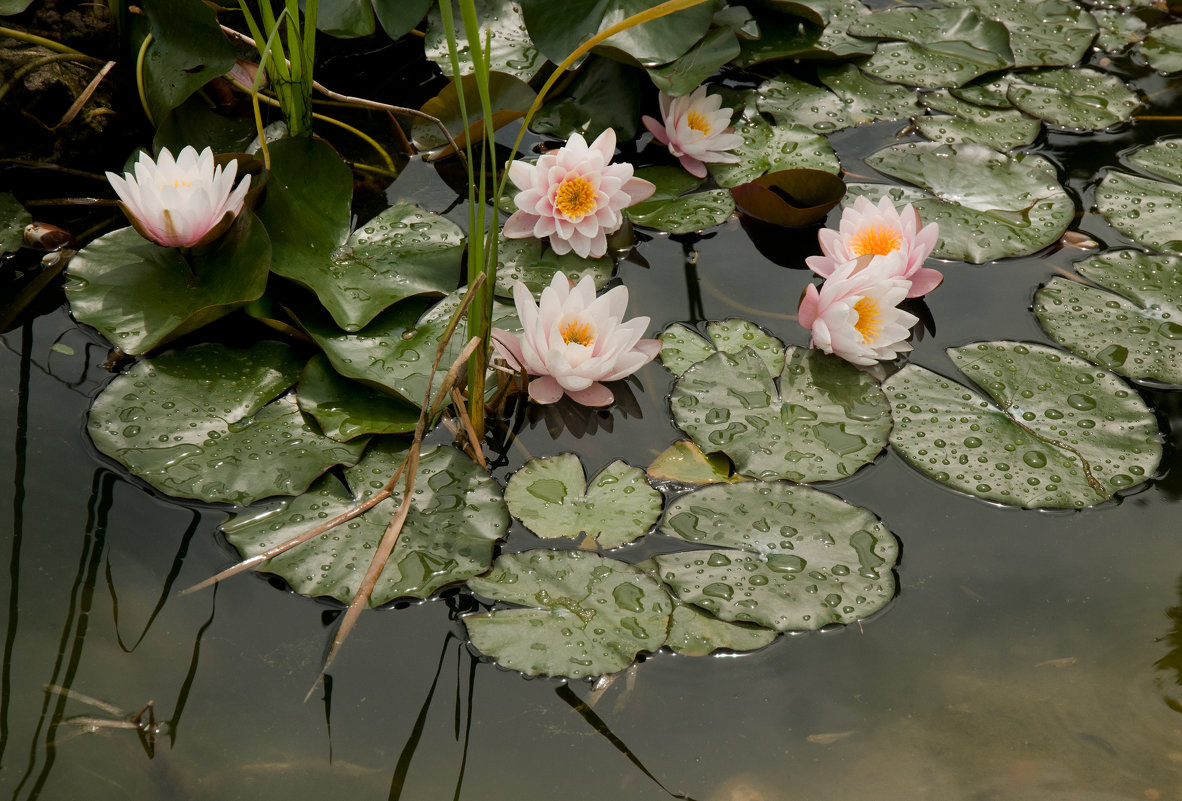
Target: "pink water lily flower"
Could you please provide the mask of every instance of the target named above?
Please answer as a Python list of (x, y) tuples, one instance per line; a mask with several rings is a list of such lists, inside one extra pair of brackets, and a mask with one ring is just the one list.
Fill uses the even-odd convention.
[(897, 354), (913, 349), (905, 340), (918, 318), (896, 307), (908, 295), (911, 285), (908, 280), (898, 277), (903, 257), (901, 253), (893, 252), (885, 256), (868, 254), (842, 264), (826, 279), (819, 291), (813, 284), (808, 286), (801, 301), (798, 314), (799, 323), (813, 332), (811, 346), (836, 355), (854, 364), (866, 366), (881, 360), (893, 359)]
[(602, 383), (625, 378), (654, 358), (662, 346), (658, 340), (641, 338), (650, 323), (647, 316), (623, 321), (628, 298), (627, 287), (619, 286), (596, 298), (593, 278), (585, 276), (574, 288), (560, 271), (541, 293), (540, 304), (535, 304), (532, 295), (521, 280), (514, 284), (514, 300), (523, 331), (519, 336), (498, 328), (492, 329), (494, 349), (515, 370), (524, 370), (532, 376), (528, 388), (530, 399), (542, 404), (555, 403), (565, 394), (578, 403), (589, 406), (606, 406), (614, 401), (613, 393)]
[(809, 256), (805, 261), (812, 271), (826, 278), (849, 261), (865, 255), (902, 254), (896, 277), (907, 279), (911, 284), (908, 297), (921, 297), (937, 287), (944, 276), (937, 270), (922, 266), (937, 243), (940, 231), (936, 222), (921, 227), (921, 219), (915, 208), (907, 203), (899, 213), (889, 198), (883, 197), (877, 205), (860, 195), (851, 206), (843, 209), (838, 231), (823, 228), (818, 234), (823, 256)]
[(679, 158), (682, 167), (696, 177), (704, 178), (708, 175), (705, 163), (736, 163), (740, 158), (729, 151), (743, 144), (742, 137), (734, 133), (730, 125), (732, 109), (721, 107), (721, 95), (708, 95), (706, 86), (700, 86), (687, 96), (673, 97), (661, 91), (659, 100), (663, 123), (648, 116), (641, 117), (644, 125), (660, 143), (666, 145), (672, 155)]
[(225, 167), (215, 166), (213, 151), (208, 147), (199, 154), (193, 146), (185, 146), (175, 159), (167, 149), (162, 149), (156, 161), (145, 153), (140, 156), (133, 169), (121, 177), (111, 172), (105, 174), (120, 199), (118, 204), (138, 232), (147, 239), (166, 247), (189, 247), (208, 243), (227, 230), (241, 210), (250, 185), (250, 175), (245, 176), (235, 188), (236, 162), (231, 162)]
[(622, 210), (651, 196), (656, 189), (653, 183), (634, 177), (631, 164), (611, 164), (615, 149), (616, 137), (614, 130), (608, 128), (589, 145), (581, 135), (573, 134), (565, 146), (542, 155), (535, 164), (515, 160), (509, 167), (509, 177), (521, 191), (514, 198), (518, 210), (506, 220), (502, 233), (509, 238), (548, 237), (554, 252), (560, 255), (573, 251), (582, 258), (603, 256), (606, 252), (606, 235), (617, 231), (623, 224)]

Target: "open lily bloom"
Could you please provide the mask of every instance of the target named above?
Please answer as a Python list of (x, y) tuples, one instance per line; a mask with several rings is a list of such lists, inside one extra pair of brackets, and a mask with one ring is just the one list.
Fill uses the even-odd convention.
[(798, 321), (812, 332), (811, 346), (836, 355), (854, 364), (866, 366), (881, 360), (893, 359), (897, 354), (913, 349), (905, 340), (918, 318), (896, 307), (910, 291), (910, 281), (897, 277), (903, 256), (899, 252), (884, 256), (869, 254), (847, 262), (830, 275), (819, 290), (813, 285), (808, 286), (800, 303)]
[(721, 107), (721, 96), (708, 94), (706, 86), (700, 86), (687, 96), (673, 97), (661, 91), (659, 98), (663, 124), (648, 116), (641, 117), (644, 125), (660, 143), (667, 146), (671, 154), (678, 158), (683, 168), (696, 177), (703, 178), (707, 175), (706, 163), (736, 163), (740, 158), (729, 151), (743, 143), (742, 137), (733, 133), (730, 124), (732, 109)]
[(514, 198), (518, 210), (506, 220), (502, 233), (508, 238), (549, 237), (552, 249), (560, 255), (573, 251), (582, 258), (603, 256), (606, 252), (606, 236), (623, 225), (622, 209), (651, 197), (656, 188), (652, 183), (633, 176), (633, 167), (629, 164), (611, 164), (616, 142), (614, 130), (608, 128), (589, 145), (581, 135), (573, 134), (565, 146), (541, 156), (535, 164), (515, 160), (509, 167), (509, 177), (521, 191)]
[(241, 210), (250, 185), (249, 174), (234, 187), (237, 165), (234, 161), (225, 168), (215, 166), (213, 152), (208, 147), (199, 154), (193, 146), (185, 146), (175, 159), (167, 149), (162, 149), (156, 161), (144, 153), (134, 165), (134, 173), (126, 173), (121, 177), (109, 171), (106, 176), (119, 197), (119, 205), (137, 231), (146, 238), (164, 247), (188, 247), (208, 243), (227, 230)]
[(919, 214), (911, 204), (906, 204), (900, 214), (888, 197), (884, 197), (876, 205), (864, 197), (858, 197), (853, 205), (844, 209), (838, 231), (823, 228), (818, 235), (823, 255), (807, 257), (806, 263), (813, 272), (828, 278), (841, 266), (864, 255), (902, 254), (902, 259), (897, 264), (897, 276), (912, 282), (908, 297), (921, 297), (937, 287), (944, 277), (938, 270), (922, 267), (937, 242), (940, 230), (935, 222), (922, 227)]
[(555, 403), (565, 394), (579, 404), (602, 407), (614, 401), (613, 393), (602, 383), (621, 379), (631, 374), (658, 355), (662, 344), (657, 340), (640, 338), (650, 325), (648, 316), (623, 321), (628, 298), (627, 287), (619, 286), (596, 298), (593, 279), (587, 276), (572, 288), (569, 280), (560, 271), (542, 292), (538, 305), (520, 280), (514, 284), (514, 302), (524, 332), (519, 336), (498, 328), (492, 329), (494, 349), (514, 370), (523, 370), (533, 377), (529, 383), (529, 398), (541, 404)]

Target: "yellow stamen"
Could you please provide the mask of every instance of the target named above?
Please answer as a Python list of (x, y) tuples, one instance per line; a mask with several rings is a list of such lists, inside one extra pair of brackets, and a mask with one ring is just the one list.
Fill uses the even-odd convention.
[(589, 346), (594, 344), (595, 339), (589, 323), (577, 319), (573, 319), (565, 325), (560, 328), (560, 332), (563, 339), (566, 344), (576, 344), (585, 346)]
[(569, 219), (578, 220), (596, 210), (597, 206), (595, 189), (589, 181), (581, 177), (567, 178), (559, 187), (555, 199), (555, 209)]
[(877, 255), (884, 256), (899, 248), (903, 242), (903, 237), (897, 230), (879, 224), (875, 224), (861, 229), (850, 239), (850, 251), (854, 256), (871, 255)]
[[(183, 187), (188, 188), (192, 185), (190, 181), (183, 180), (178, 178), (172, 182), (172, 188), (179, 188)], [(159, 189), (163, 190), (167, 184), (163, 183), (157, 185)]]
[(865, 296), (855, 303), (854, 308), (858, 315), (858, 319), (854, 326), (861, 336), (863, 343), (869, 343), (875, 340), (881, 335), (883, 328), (883, 316), (882, 311), (876, 298)]
[(691, 110), (687, 116), (687, 124), (690, 129), (700, 132), (704, 135), (708, 136), (711, 132), (711, 127), (709, 122), (705, 115), (696, 110)]

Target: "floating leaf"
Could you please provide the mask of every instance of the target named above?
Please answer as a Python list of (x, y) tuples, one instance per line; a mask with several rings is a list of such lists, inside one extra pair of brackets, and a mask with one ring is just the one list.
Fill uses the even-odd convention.
[[(474, 75), (466, 73), (461, 80), (467, 118), (461, 111), (456, 83), (451, 81), (434, 97), (425, 102), (420, 110), (442, 121), (461, 150), (469, 140), (474, 143), (483, 141), (486, 131), (479, 84)], [(486, 85), (492, 113), (490, 117), (494, 131), (524, 116), (537, 95), (523, 80), (515, 76), (500, 72), (489, 72)], [(421, 151), (440, 149), (431, 154), (431, 160), (447, 156), (456, 152), (436, 124), (421, 117), (416, 117), (412, 127), (412, 137), (415, 148)]]
[(929, 109), (952, 116), (925, 116), (916, 118), (914, 122), (921, 133), (933, 141), (947, 143), (974, 142), (1003, 152), (1032, 144), (1041, 130), (1041, 121), (1015, 109), (1000, 109), (981, 106), (959, 99), (944, 89), (922, 94), (921, 102)]
[(813, 3), (767, 3), (777, 9), (804, 18), (798, 19), (773, 11), (764, 11), (757, 5), (751, 10), (759, 26), (760, 37), (741, 41), (741, 54), (734, 62), (737, 66), (746, 67), (777, 59), (842, 58), (870, 55), (874, 50), (874, 43), (846, 33), (851, 22), (870, 12), (859, 0), (835, 0), (835, 2)]
[[(1136, 241), (1167, 253), (1182, 254), (1182, 230), (1178, 229), (1179, 213), (1182, 208), (1182, 186), (1173, 181), (1161, 181), (1117, 171), (1107, 171), (1096, 191), (1096, 205), (1103, 217), (1117, 230)], [(1171, 147), (1176, 148), (1180, 140), (1170, 140)]]
[(635, 224), (673, 233), (688, 233), (719, 225), (734, 213), (734, 201), (728, 191), (718, 189), (701, 192), (688, 192), (700, 185), (700, 181), (677, 167), (649, 167), (636, 170), (635, 176), (654, 183), (656, 190), (648, 200), (628, 207), (623, 213)]
[(641, 100), (640, 88), (644, 83), (639, 70), (606, 58), (591, 56), (559, 97), (553, 97), (533, 117), (530, 127), (534, 132), (550, 134), (565, 139), (578, 132), (591, 142), (609, 127), (615, 130), (619, 141), (628, 141), (635, 136), (640, 124)]
[(554, 275), (560, 270), (575, 284), (584, 277), (591, 276), (598, 291), (610, 281), (615, 265), (609, 256), (585, 259), (572, 252), (559, 255), (537, 238), (509, 239), (500, 234), (497, 252), (496, 294), (501, 297), (511, 298), (513, 294), (513, 284), (520, 279), (537, 299), (544, 288), (550, 285)]
[[(368, 605), (377, 606), (402, 597), (427, 598), (442, 588), (488, 570), (496, 542), (507, 534), (509, 523), (498, 483), (454, 447), (439, 447), (424, 452), (416, 476), (414, 499), (393, 551), (374, 588)], [(227, 539), (244, 558), (260, 553), (340, 514), (368, 498), (387, 483), (405, 457), (407, 444), (394, 438), (384, 438), (368, 450), (362, 460), (344, 473), (344, 483), (334, 475), (325, 475), (308, 492), (274, 506), (237, 515), (221, 526)], [(262, 571), (281, 576), (297, 593), (308, 596), (331, 596), (345, 604), (351, 601), (402, 498), (401, 481), (392, 495), (365, 513), (268, 561)]]
[[(546, 63), (545, 58), (534, 44), (526, 28), (520, 5), (516, 0), (474, 0), (480, 32), (489, 36), (491, 48), (487, 64), (491, 70), (514, 75), (524, 81), (531, 81)], [(436, 5), (429, 12), (425, 48), (427, 58), (433, 61), (448, 78), (453, 77), (446, 34), (439, 9)], [(462, 75), (473, 72), (470, 47), (462, 21), (457, 13), (456, 18), (456, 40)], [(395, 5), (404, 4), (409, 0), (384, 0)]]
[(143, 354), (170, 340), (201, 327), (260, 297), (265, 292), (272, 250), (266, 231), (250, 211), (244, 210), (227, 233), (208, 246), (186, 251), (162, 247), (146, 240), (130, 227), (115, 231), (91, 242), (70, 261), (65, 289), (74, 318), (99, 330), (112, 344), (131, 356)]
[(1035, 294), (1034, 311), (1041, 324), (1056, 341), (1088, 360), (1132, 379), (1149, 379), (1182, 385), (1182, 258), (1171, 256), (1153, 256), (1137, 250), (1125, 249), (1098, 254), (1076, 263), (1074, 269), (1103, 289), (1056, 277)]
[(1167, 74), (1182, 71), (1182, 22), (1155, 28), (1141, 43), (1139, 48), (1142, 55), (1153, 69)]
[(1107, 500), (1117, 492), (1147, 481), (1161, 458), (1160, 436), (1152, 410), (1120, 378), (1071, 354), (1047, 346), (1000, 341), (979, 343), (947, 350), (955, 365), (987, 393), (989, 398), (923, 368), (910, 364), (883, 383), (883, 390), (891, 400), (895, 424), (890, 443), (918, 470), (953, 488), (981, 498), (1015, 506), (1084, 508)]
[(1098, 26), (1094, 17), (1073, 3), (1056, 0), (944, 0), (945, 5), (972, 8), (980, 17), (1000, 22), (1008, 31), (1015, 65), (1019, 67), (1058, 66), (1075, 65), (1084, 58), (1098, 31)]
[(714, 321), (707, 324), (707, 338), (688, 326), (679, 323), (670, 325), (658, 336), (663, 345), (658, 357), (663, 365), (677, 376), (683, 375), (688, 368), (718, 351), (736, 354), (746, 348), (751, 348), (763, 362), (769, 373), (777, 376), (782, 370), (786, 359), (782, 342), (752, 322), (737, 318), (732, 318), (722, 321)]
[(1150, 173), (1169, 181), (1182, 184), (1182, 139), (1164, 139), (1152, 144), (1141, 148), (1135, 151), (1128, 156), (1130, 162)]
[(673, 610), (670, 628), (665, 645), (675, 652), (687, 656), (703, 656), (719, 650), (739, 652), (753, 651), (765, 647), (774, 641), (779, 633), (771, 629), (721, 620), (692, 605), (677, 603)]
[(754, 623), (779, 631), (814, 630), (833, 623), (847, 624), (865, 618), (884, 607), (897, 592), (893, 569), (899, 554), (898, 540), (869, 512), (816, 489), (779, 482), (758, 481), (739, 484), (712, 485), (681, 496), (670, 505), (661, 532), (712, 549), (656, 555), (661, 578), (680, 601), (702, 607), (723, 620)]
[(319, 435), (304, 420), (292, 394), (275, 398), (297, 380), (301, 364), (287, 345), (263, 341), (243, 351), (216, 344), (203, 344), (140, 362), (112, 381), (94, 401), (87, 426), (97, 448), (161, 491), (172, 496), (245, 505), (267, 496), (299, 494), (330, 466), (355, 463), (365, 443), (343, 444)]
[(418, 408), (404, 401), (345, 378), (333, 371), (325, 354), (317, 354), (307, 365), (300, 380), (298, 401), (301, 411), (315, 419), (326, 436), (339, 441), (348, 441), (362, 435), (407, 433), (414, 430), (420, 413)]
[(192, 3), (185, 0), (160, 0), (146, 5), (143, 10), (149, 22), (152, 39), (143, 58), (143, 74), (142, 95), (155, 123), (163, 121), (170, 111), (208, 82), (230, 71), (236, 60), (234, 48), (220, 28), (213, 8), (201, 3)]
[(32, 217), (10, 192), (0, 192), (0, 254), (5, 253), (16, 252), (23, 244), (24, 229), (33, 222)]
[(803, 483), (844, 478), (872, 460), (885, 446), (890, 426), (889, 408), (874, 379), (839, 358), (814, 349), (789, 348), (778, 386), (755, 350), (745, 349), (734, 355), (721, 351), (690, 367), (675, 383), (670, 401), (675, 423), (706, 452), (722, 451), (735, 463), (737, 472), (759, 478), (786, 478)]
[(661, 585), (636, 567), (587, 552), (535, 550), (499, 556), (489, 576), (469, 580), (471, 590), (494, 600), (530, 607), (497, 610), (463, 617), (472, 645), (502, 665), (529, 675), (550, 675), (576, 678), (613, 673), (626, 668), (640, 651), (657, 651), (666, 640), (673, 602)]
[(866, 122), (903, 119), (913, 116), (920, 111), (916, 89), (882, 81), (865, 74), (851, 64), (818, 67), (817, 77), (829, 90), (817, 87), (786, 75), (764, 82), (758, 89), (758, 106), (761, 111), (771, 114), (779, 123), (801, 125), (823, 134)]
[(735, 33), (726, 26), (714, 29), (684, 55), (664, 66), (648, 69), (649, 77), (660, 91), (673, 96), (688, 95), (730, 61), (739, 55), (740, 45)]
[(347, 38), (367, 36), (375, 32), (373, 7), (370, 0), (319, 0), (317, 9), (316, 26), (318, 30), (335, 37)]
[(731, 466), (729, 460), (721, 454), (705, 454), (692, 441), (684, 440), (671, 445), (655, 458), (646, 471), (652, 481), (671, 481), (683, 484), (695, 485), (750, 480), (744, 477), (732, 474)]
[(764, 120), (756, 108), (752, 96), (740, 121), (735, 127), (735, 132), (743, 137), (744, 143), (733, 151), (740, 159), (739, 163), (709, 165), (710, 173), (718, 184), (725, 187), (731, 187), (752, 181), (765, 173), (798, 168), (815, 169), (836, 174), (840, 172), (840, 166), (831, 146), (826, 138), (798, 125), (773, 125)]
[(999, 258), (1031, 254), (1058, 241), (1075, 216), (1075, 204), (1056, 180), (1053, 167), (1039, 156), (1011, 157), (972, 142), (954, 145), (918, 142), (891, 146), (867, 158), (865, 163), (886, 174), (921, 187), (926, 191), (869, 184), (848, 184), (847, 204), (861, 194), (873, 201), (887, 195), (897, 204), (911, 202), (926, 223), (938, 222), (941, 236), (933, 255), (977, 263)]
[(1094, 9), (1090, 12), (1098, 22), (1100, 30), (1096, 40), (1096, 46), (1102, 51), (1112, 54), (1122, 52), (1130, 45), (1142, 39), (1148, 30), (1148, 24), (1135, 15), (1112, 10)]
[(845, 184), (840, 177), (824, 171), (805, 169), (779, 171), (762, 176), (751, 182), (730, 189), (737, 207), (743, 214), (769, 224), (784, 227), (804, 227), (823, 221), (831, 209), (839, 203), (845, 192)]
[(663, 505), (662, 495), (647, 483), (644, 471), (618, 460), (611, 463), (587, 483), (579, 457), (571, 453), (531, 460), (511, 476), (504, 495), (510, 512), (538, 536), (544, 538), (576, 538), (583, 534), (603, 548), (617, 548), (643, 535), (658, 521)]
[(1072, 130), (1101, 131), (1127, 120), (1141, 103), (1117, 76), (1085, 68), (1055, 69), (1012, 75), (1007, 88), (1007, 97), (1017, 108), (1054, 126)]

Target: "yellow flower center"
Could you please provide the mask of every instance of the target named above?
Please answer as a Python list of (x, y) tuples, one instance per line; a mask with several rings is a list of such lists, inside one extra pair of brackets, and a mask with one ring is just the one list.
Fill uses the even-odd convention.
[(879, 337), (883, 329), (883, 313), (876, 298), (865, 296), (855, 303), (854, 308), (858, 315), (858, 319), (854, 327), (861, 335), (863, 343), (870, 343)]
[(708, 136), (711, 132), (711, 126), (705, 115), (696, 110), (691, 110), (687, 116), (687, 124), (690, 129), (700, 132), (704, 135)]
[[(190, 188), (193, 184), (189, 181), (178, 178), (171, 183), (172, 188)], [(158, 189), (162, 190), (169, 184), (165, 183), (162, 183), (158, 185)]]
[(861, 229), (850, 240), (850, 251), (854, 256), (873, 255), (884, 256), (899, 248), (903, 242), (903, 237), (897, 230), (879, 224), (875, 224)]
[(595, 211), (597, 206), (595, 189), (589, 181), (582, 177), (574, 177), (564, 180), (558, 189), (555, 199), (555, 206), (558, 211), (569, 219), (577, 220)]
[(560, 328), (560, 332), (563, 339), (566, 344), (574, 344), (586, 346), (593, 345), (595, 341), (594, 334), (589, 323), (580, 320), (576, 318), (571, 320)]

